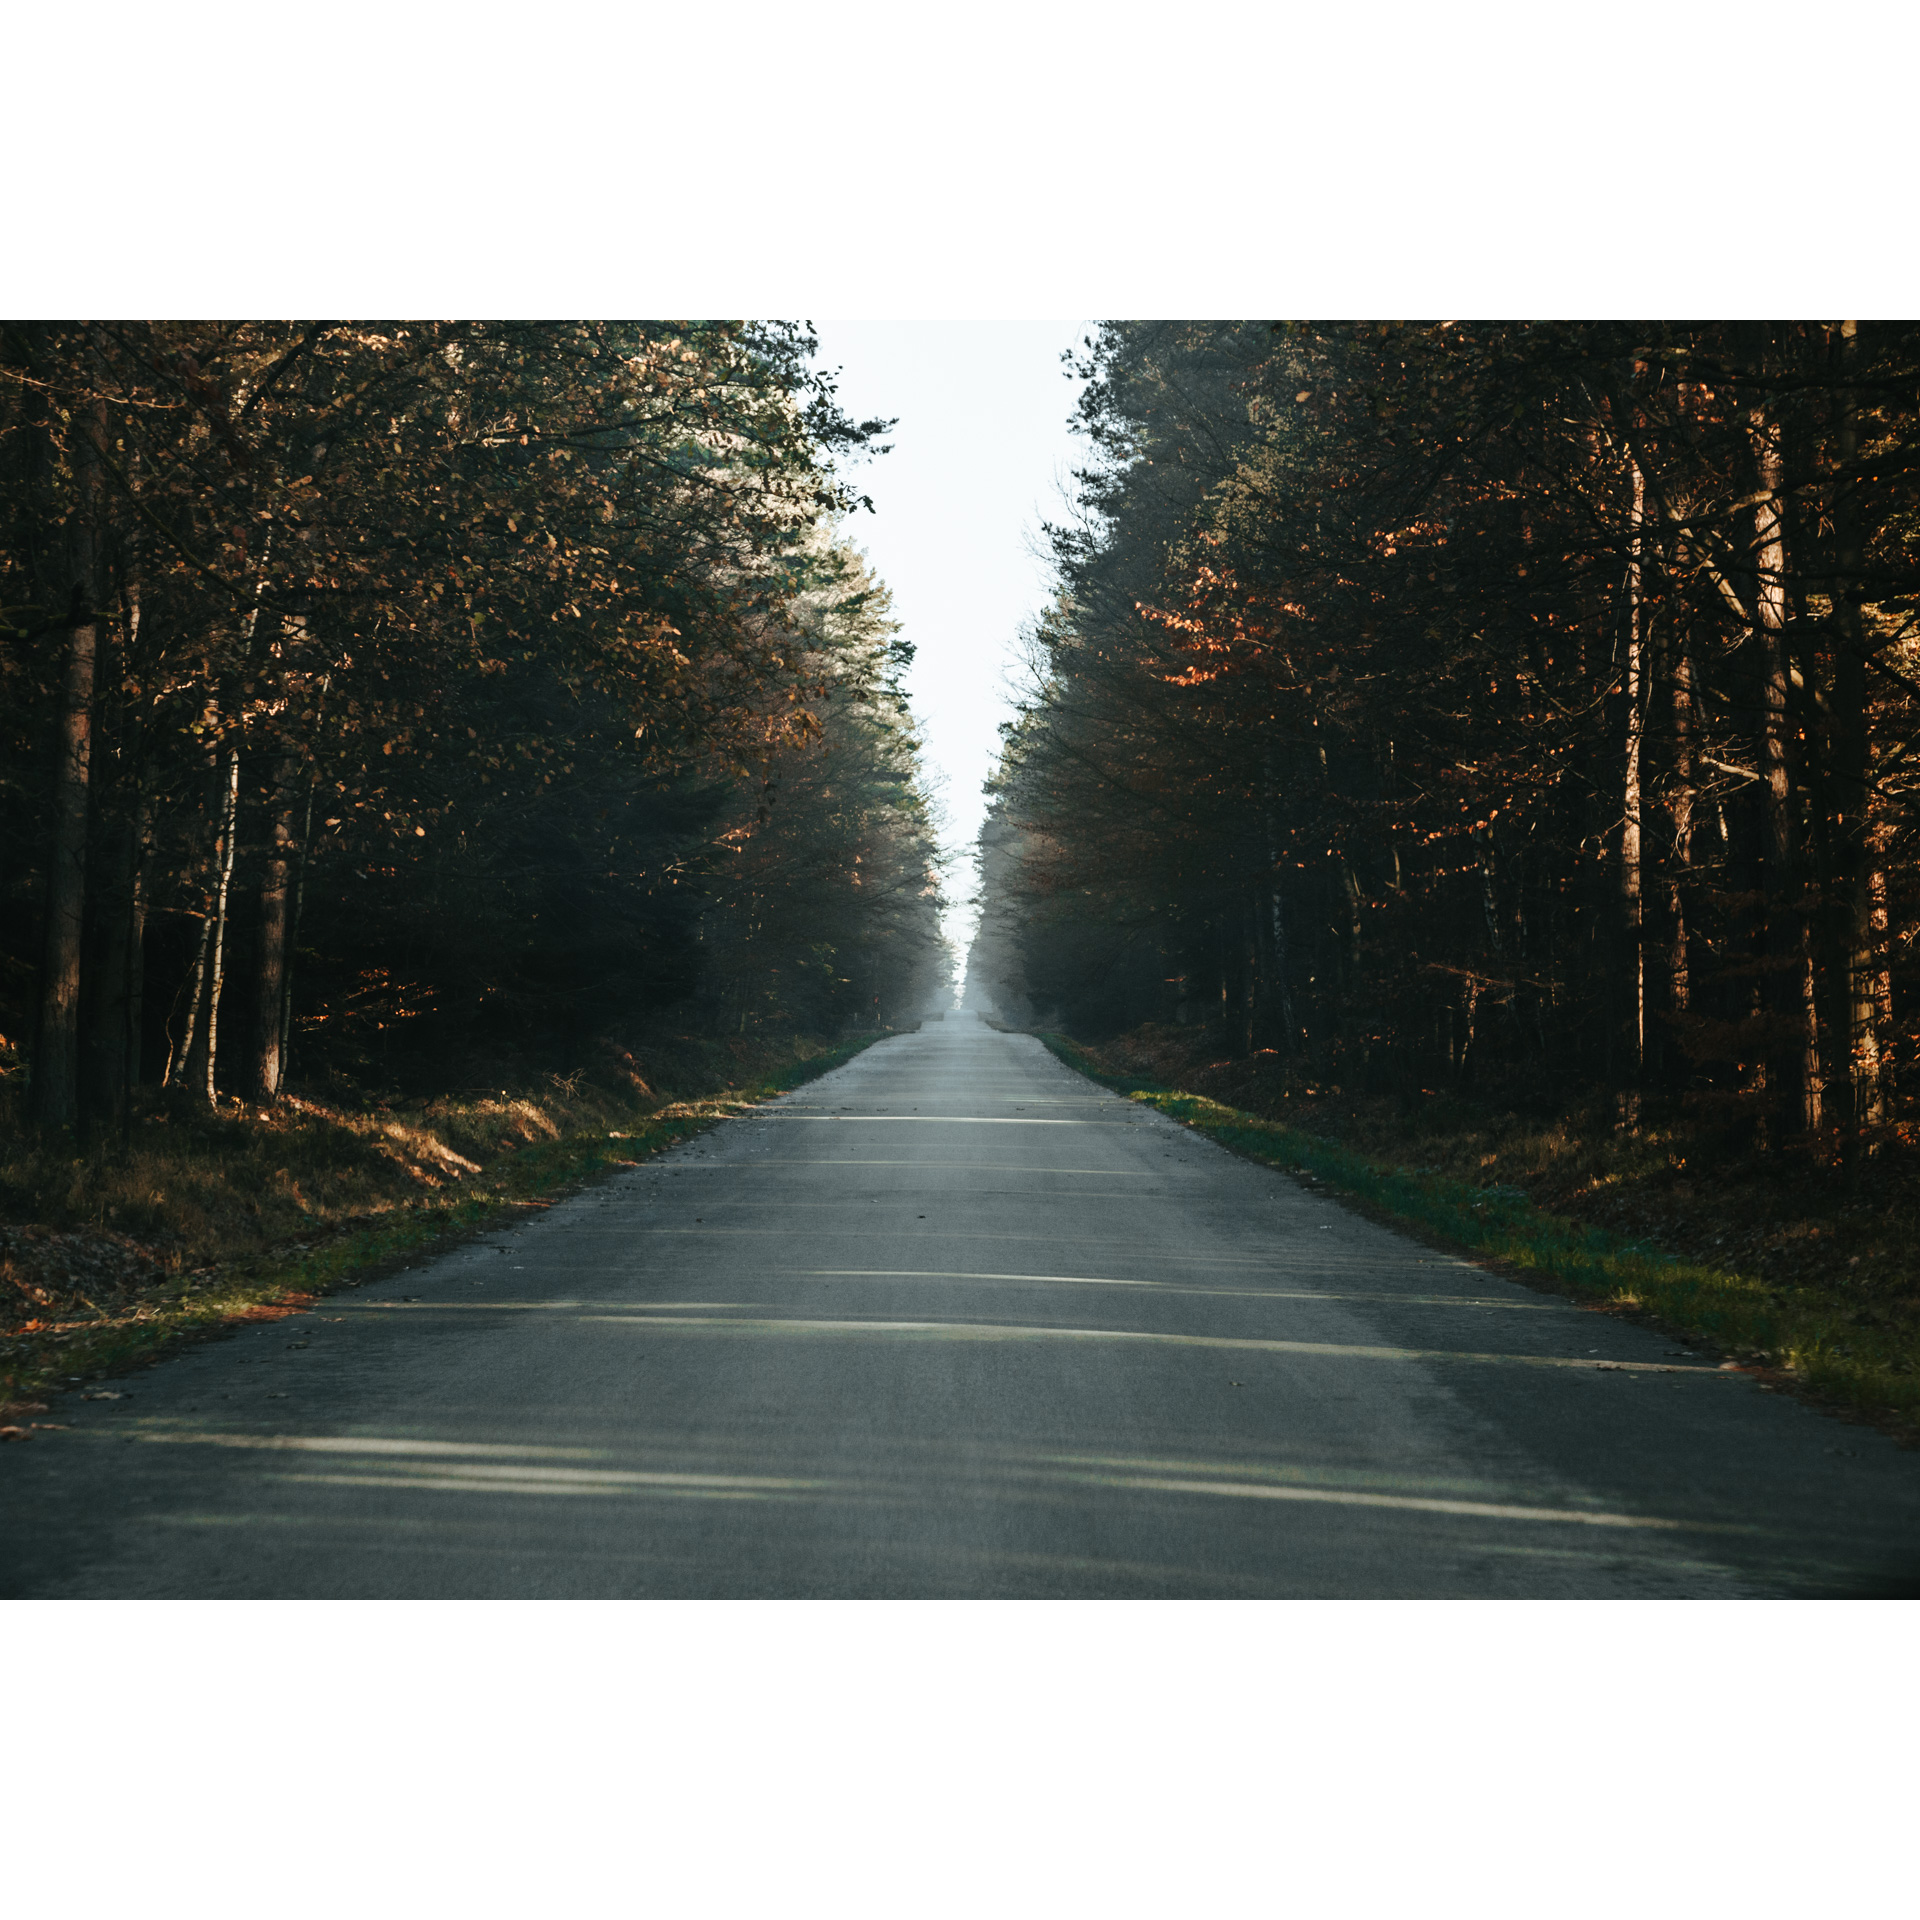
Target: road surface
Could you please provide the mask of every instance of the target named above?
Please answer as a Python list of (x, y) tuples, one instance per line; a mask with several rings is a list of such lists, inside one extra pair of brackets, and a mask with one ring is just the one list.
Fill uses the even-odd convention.
[(71, 1427), (0, 1451), (0, 1591), (10, 1596), (1090, 1596), (1715, 1597), (1913, 1592), (1920, 1554), (1920, 1455), (1780, 1397), (1663, 1339), (1414, 1243), (1073, 1074), (1040, 1046), (957, 1012), (503, 1233), (116, 1381), (129, 1399), (59, 1404)]

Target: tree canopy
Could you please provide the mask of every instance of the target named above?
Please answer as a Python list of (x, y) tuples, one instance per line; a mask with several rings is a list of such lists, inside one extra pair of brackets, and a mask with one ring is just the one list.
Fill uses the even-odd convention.
[(1626, 1106), (1661, 1091), (1777, 1139), (1829, 1135), (1870, 1142), (1897, 1119), (1900, 1068), (1915, 1048), (1907, 957), (1920, 912), (1911, 877), (1920, 704), (1915, 439), (1920, 333), (1901, 323), (1107, 324), (1085, 346), (1077, 517), (1051, 531), (1059, 592), (1033, 633), (1031, 693), (1008, 734), (982, 842), (983, 922), (969, 974), (1004, 1005), (1099, 1034), (1151, 1020), (1211, 1024), (1229, 1051), (1262, 1051), (1361, 1086), (1610, 1086)]
[(837, 528), (857, 503), (843, 470), (887, 423), (851, 421), (812, 364), (812, 333), (791, 323), (19, 323), (0, 333), (0, 795), (6, 1035), (33, 1038), (32, 1106), (49, 1123), (108, 1121), (144, 1080), (273, 1097), (292, 1056), (314, 1071), (452, 1061), (477, 1048), (580, 1049), (655, 1009), (733, 1023), (902, 1018), (943, 978), (936, 859), (912, 721), (889, 669), (885, 599)]

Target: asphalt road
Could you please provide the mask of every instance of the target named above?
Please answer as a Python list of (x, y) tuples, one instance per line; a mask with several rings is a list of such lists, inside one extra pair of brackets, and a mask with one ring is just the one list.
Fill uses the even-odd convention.
[(1645, 1597), (1913, 1593), (1920, 1585), (1920, 1454), (1796, 1404), (1662, 1339), (1404, 1239), (1071, 1073), (1034, 1042), (957, 1013), (874, 1047), (834, 1073), (500, 1234), (112, 1383), (130, 1398), (59, 1403), (70, 1427), (0, 1451), (0, 1593), (16, 1597), (1420, 1596)]

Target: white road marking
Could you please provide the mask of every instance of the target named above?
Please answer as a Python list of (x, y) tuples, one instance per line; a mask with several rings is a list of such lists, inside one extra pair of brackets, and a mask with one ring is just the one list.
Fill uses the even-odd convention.
[(589, 1448), (422, 1440), (366, 1436), (310, 1436), (260, 1435), (185, 1431), (141, 1433), (140, 1438), (147, 1442), (201, 1444), (230, 1448), (356, 1454), (435, 1457), (498, 1456), (545, 1459), (587, 1459), (599, 1457), (599, 1450)]
[[(1158, 1170), (1069, 1167), (1065, 1168), (981, 1163), (973, 1161), (901, 1160), (820, 1160), (764, 1160), (757, 1164), (762, 1169), (788, 1166), (814, 1174), (824, 1167), (857, 1167), (954, 1168), (977, 1172), (1089, 1175), (1134, 1179), (1212, 1178), (1212, 1171), (1192, 1175)], [(739, 1167), (740, 1161), (685, 1162), (707, 1171)]]
[[(141, 1436), (148, 1439), (263, 1450), (388, 1456), (398, 1471), (279, 1475), (292, 1483), (420, 1490), (565, 1494), (605, 1494), (641, 1491), (728, 1497), (845, 1490), (844, 1483), (821, 1477), (709, 1474), (657, 1470), (530, 1465), (471, 1460), (475, 1454), (593, 1457), (594, 1450), (364, 1437), (301, 1437), (186, 1433)], [(1041, 1477), (1126, 1490), (1318, 1504), (1515, 1521), (1653, 1530), (1726, 1529), (1668, 1518), (1427, 1496), (1399, 1495), (1145, 1473), (1075, 1469), (1076, 1462), (1054, 1462)]]
[(972, 1116), (902, 1114), (808, 1114), (791, 1113), (768, 1117), (791, 1123), (808, 1122), (863, 1124), (874, 1122), (944, 1124), (982, 1124), (1038, 1126), (1133, 1126), (1139, 1124), (1133, 1120), (1108, 1122), (1098, 1121)]
[(1086, 1483), (1146, 1491), (1159, 1491), (1433, 1513), (1457, 1516), (1619, 1528), (1675, 1530), (1687, 1529), (1691, 1523), (1672, 1519), (1567, 1509), (1528, 1507), (1485, 1502), (1288, 1487), (1240, 1482), (1190, 1480), (1139, 1476), (1090, 1474), (1078, 1477)]
[(738, 1333), (924, 1333), (955, 1340), (1096, 1340), (1135, 1341), (1223, 1350), (1284, 1353), (1318, 1357), (1408, 1361), (1445, 1361), (1612, 1372), (1691, 1373), (1714, 1379), (1744, 1378), (1702, 1366), (1680, 1368), (1653, 1362), (1611, 1362), (1592, 1359), (1180, 1334), (1137, 1330), (1042, 1327), (956, 1321), (934, 1322), (779, 1318), (742, 1321), (660, 1317), (629, 1312), (581, 1315), (583, 1323), (659, 1327), (712, 1327)]
[(955, 1279), (971, 1281), (1128, 1287), (1213, 1297), (1300, 1300), (1364, 1300), (1403, 1305), (1441, 1305), (1546, 1312), (1558, 1311), (1557, 1303), (1493, 1300), (1480, 1297), (1412, 1296), (1383, 1292), (1362, 1293), (1255, 1288), (1208, 1288), (1169, 1282), (1101, 1277), (921, 1270), (806, 1270), (782, 1270), (796, 1277), (903, 1279)]

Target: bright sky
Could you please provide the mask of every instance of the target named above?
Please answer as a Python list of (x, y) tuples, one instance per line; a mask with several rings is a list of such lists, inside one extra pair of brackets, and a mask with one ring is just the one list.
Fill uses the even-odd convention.
[(925, 735), (927, 763), (947, 815), (945, 845), (959, 856), (948, 872), (948, 933), (963, 960), (973, 926), (971, 850), (985, 811), (981, 788), (998, 754), (997, 724), (1012, 713), (1005, 687), (1020, 629), (1047, 601), (1048, 570), (1036, 553), (1042, 520), (1063, 518), (1061, 490), (1082, 450), (1066, 426), (1081, 383), (1067, 379), (1059, 355), (1085, 337), (1092, 323), (1069, 321), (819, 321), (820, 365), (841, 370), (839, 400), (853, 418), (898, 417), (890, 454), (853, 466), (847, 478), (874, 502), (844, 529), (893, 592), (895, 614), (918, 653), (906, 684)]

